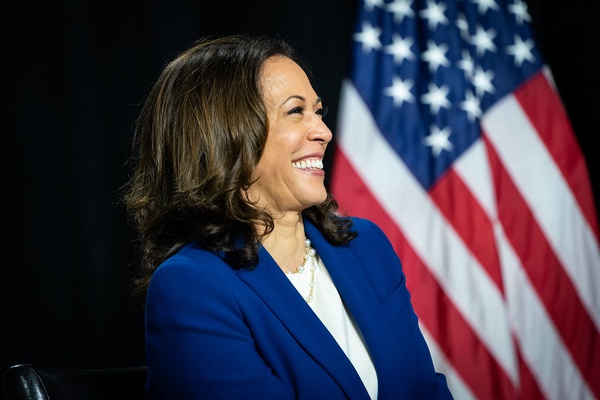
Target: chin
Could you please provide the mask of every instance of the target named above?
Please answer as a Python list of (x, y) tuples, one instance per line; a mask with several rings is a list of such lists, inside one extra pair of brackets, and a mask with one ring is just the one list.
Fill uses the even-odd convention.
[(308, 208), (312, 206), (319, 205), (321, 204), (327, 199), (328, 195), (327, 191), (323, 188), (319, 189), (321, 190), (316, 190), (304, 193), (303, 199), (300, 201), (306, 206), (303, 208)]
[(327, 192), (323, 192), (325, 193), (321, 196), (319, 196), (315, 203), (312, 205), (319, 205), (323, 203), (327, 198), (328, 195)]

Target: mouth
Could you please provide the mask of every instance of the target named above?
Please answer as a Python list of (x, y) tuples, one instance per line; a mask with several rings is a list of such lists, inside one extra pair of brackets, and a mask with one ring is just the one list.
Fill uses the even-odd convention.
[(323, 163), (321, 158), (309, 158), (311, 159), (306, 159), (294, 162), (292, 162), (292, 166), (298, 169), (307, 170), (311, 169), (316, 170), (322, 170), (323, 168)]

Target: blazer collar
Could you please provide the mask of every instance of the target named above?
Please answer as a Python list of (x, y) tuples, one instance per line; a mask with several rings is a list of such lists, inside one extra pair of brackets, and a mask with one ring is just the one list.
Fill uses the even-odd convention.
[[(368, 394), (361, 381), (356, 371), (333, 337), (302, 297), (298, 295), (297, 291), (270, 255), (266, 249), (261, 248), (259, 252), (259, 263), (253, 271), (240, 270), (238, 276), (243, 281), (261, 298), (264, 303), (288, 329), (290, 333), (331, 375), (345, 392), (348, 399), (368, 399)], [(348, 262), (347, 258), (352, 258), (351, 254), (345, 251), (341, 261), (336, 260), (337, 255), (333, 254), (333, 247), (327, 242), (316, 228), (309, 224), (304, 224), (307, 231), (307, 236), (311, 238), (314, 247), (322, 258), (337, 287), (339, 285), (331, 270), (335, 265), (342, 266)], [(343, 292), (354, 292), (354, 288), (346, 289), (347, 283), (342, 283)], [(342, 290), (338, 289), (345, 300)], [(322, 250), (327, 255), (322, 255)]]

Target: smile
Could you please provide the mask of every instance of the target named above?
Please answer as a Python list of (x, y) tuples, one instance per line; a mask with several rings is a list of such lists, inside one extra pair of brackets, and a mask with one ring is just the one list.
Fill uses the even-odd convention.
[(295, 168), (302, 169), (323, 169), (323, 163), (321, 159), (312, 159), (308, 160), (304, 160), (296, 162), (291, 163)]

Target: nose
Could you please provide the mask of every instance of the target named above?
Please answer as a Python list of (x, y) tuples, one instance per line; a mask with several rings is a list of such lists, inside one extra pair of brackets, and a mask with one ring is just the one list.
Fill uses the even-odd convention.
[(333, 135), (331, 131), (327, 126), (323, 120), (319, 118), (315, 123), (315, 125), (309, 129), (308, 134), (308, 139), (312, 141), (316, 140), (317, 141), (321, 141), (325, 143), (329, 143), (332, 139)]

